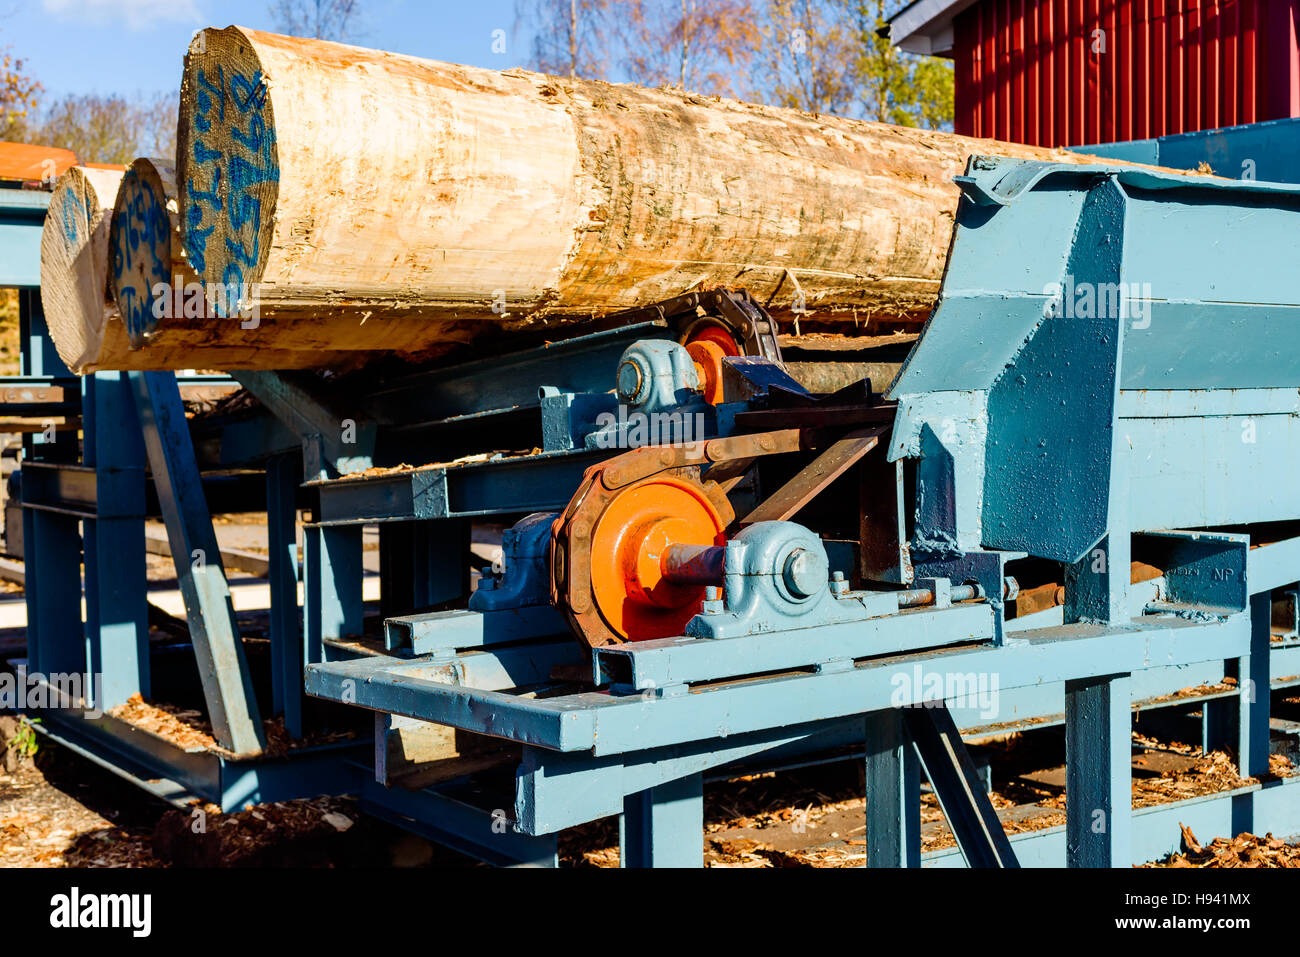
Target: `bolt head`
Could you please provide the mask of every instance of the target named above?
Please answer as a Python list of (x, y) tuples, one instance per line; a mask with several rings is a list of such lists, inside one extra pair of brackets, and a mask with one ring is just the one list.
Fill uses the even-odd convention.
[(625, 402), (634, 402), (639, 396), (645, 376), (639, 364), (631, 359), (620, 364), (617, 375), (617, 388), (618, 396)]
[(824, 556), (809, 549), (797, 548), (786, 559), (783, 572), (784, 583), (791, 594), (798, 598), (811, 597), (826, 586), (828, 578), (828, 566)]

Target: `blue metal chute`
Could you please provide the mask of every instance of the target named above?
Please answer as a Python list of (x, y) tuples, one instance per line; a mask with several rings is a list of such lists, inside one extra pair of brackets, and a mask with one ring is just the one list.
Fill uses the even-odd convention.
[[(1068, 563), (1078, 561), (1127, 519), (1114, 516), (1118, 489), (1137, 530), (1280, 519), (1295, 513), (1294, 495), (1272, 491), (1248, 502), (1219, 477), (1295, 467), (1298, 452), (1294, 415), (1300, 366), (1292, 360), (1300, 303), (1290, 264), (1300, 187), (1102, 166), (1071, 166), (976, 157), (968, 170), (942, 294), (920, 340), (888, 394), (901, 403), (889, 457), (919, 459), (917, 525), (923, 550), (936, 542), (1025, 553)], [(1223, 390), (1239, 390), (1228, 405), (1210, 397)], [(1235, 429), (1250, 438), (1266, 431), (1268, 441), (1236, 441)], [(1117, 437), (1122, 461), (1111, 461)]]

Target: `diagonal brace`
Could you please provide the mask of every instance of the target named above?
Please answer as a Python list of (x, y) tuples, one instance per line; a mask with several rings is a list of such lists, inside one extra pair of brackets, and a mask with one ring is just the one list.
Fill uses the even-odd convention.
[(253, 685), (236, 622), (228, 586), (204, 494), (179, 388), (173, 373), (131, 372), (130, 377), (153, 479), (162, 510), (210, 718), (217, 741), (223, 747), (241, 755), (257, 754), (265, 745)]
[(960, 849), (969, 867), (992, 867), (1015, 868), (1019, 866), (1011, 845), (946, 705), (941, 702), (927, 702), (921, 706), (900, 709), (909, 734)]
[(773, 494), (762, 502), (739, 523), (742, 527), (765, 521), (785, 521), (789, 519), (876, 446), (887, 428), (878, 426), (858, 429), (836, 442)]

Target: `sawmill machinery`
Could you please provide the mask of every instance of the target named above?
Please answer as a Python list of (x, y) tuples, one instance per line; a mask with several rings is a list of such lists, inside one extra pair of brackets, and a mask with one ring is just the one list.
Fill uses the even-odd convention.
[[(861, 377), (810, 390), (792, 375), (765, 307), (741, 290), (700, 289), (504, 355), (419, 369), (370, 368), (354, 374), (235, 372), (261, 407), (186, 420), (171, 374), (102, 372), (90, 377), (87, 436), (138, 429), (138, 450), (111, 450), (112, 465), (47, 456), (32, 442), (21, 480), (28, 565), (42, 582), (28, 597), (36, 666), (112, 641), (114, 675), (100, 709), (160, 678), (164, 661), (115, 612), (145, 595), (135, 579), (98, 594), (86, 626), (51, 595), (80, 585), (65, 565), (83, 520), (127, 537), (156, 505), (177, 555), (212, 537), (205, 498), (233, 476), (265, 473), (265, 486), (243, 504), (268, 512), (269, 661), (249, 661), (213, 573), (178, 562), (203, 700), (223, 750), (221, 776), (179, 771), (161, 744), (84, 707), (50, 708), (44, 731), (142, 779), (167, 778), (177, 801), (202, 794), (226, 805), (287, 793), (267, 785), (261, 713), (276, 712), (299, 739), (324, 722), (373, 721), (374, 737), (275, 766), (288, 789), (352, 791), (368, 810), (492, 863), (554, 864), (559, 831), (618, 815), (624, 865), (699, 865), (706, 779), (846, 754), (865, 763), (868, 864), (919, 865), (922, 779), (938, 798), (958, 846), (924, 856), (926, 864), (1130, 866), (1176, 849), (1181, 822), (1200, 832), (1300, 830), (1300, 790), (1269, 775), (1270, 693), (1300, 676), (1294, 583), (1300, 578), (1300, 491), (1286, 479), (1300, 464), (1300, 367), (1292, 357), (1300, 295), (1293, 279), (1300, 186), (1183, 176), (1140, 168), (975, 158), (967, 171), (938, 306), (888, 388)], [(1231, 743), (1251, 784), (1218, 799), (1131, 811), (1131, 712), (1228, 676), (1233, 687), (1200, 697), (1206, 740)], [(1069, 797), (1066, 826), (1007, 837), (962, 736), (1063, 724)], [(379, 611), (365, 592), (365, 528), (379, 527)], [(471, 570), (475, 531), (503, 527), (499, 559)], [(109, 515), (108, 488), (130, 482), (135, 506)], [(305, 508), (300, 566), (294, 528)]]
[[(770, 358), (722, 358), (722, 391), (707, 441), (631, 448), (586, 466), (563, 507), (535, 511), (506, 536), (503, 574), (487, 577), (463, 609), (387, 618), (385, 654), (308, 664), (308, 692), (380, 713), (380, 739), (404, 741), (435, 725), (512, 742), (522, 750), (508, 812), (513, 833), (540, 837), (588, 820), (621, 813), (626, 863), (698, 863), (702, 776), (762, 753), (806, 750), (846, 732), (866, 743), (869, 862), (917, 863), (916, 754), (970, 865), (1016, 862), (958, 734), (987, 691), (986, 724), (1009, 726), (1046, 686), (1059, 695), (1067, 739), (1068, 810), (1063, 845), (1025, 842), (1028, 850), (1060, 863), (1123, 865), (1152, 856), (1163, 838), (1136, 833), (1128, 806), (1131, 705), (1200, 673), (1228, 671), (1241, 687), (1263, 688), (1284, 670), (1270, 644), (1275, 595), (1296, 576), (1295, 491), (1284, 481), (1250, 481), (1294, 469), (1300, 371), (1285, 348), (1296, 302), (1288, 277), (1298, 189), (1101, 166), (1067, 167), (982, 157), (971, 162), (940, 303), (886, 397), (860, 382), (828, 396), (807, 394)], [(324, 529), (377, 518), (362, 480), (314, 482)], [(1244, 775), (1268, 773), (1267, 694), (1233, 703)], [(662, 348), (660, 413), (698, 401), (692, 365), (669, 345)], [(623, 356), (615, 382), (621, 398), (653, 395), (651, 352), (638, 342)], [(1060, 597), (1047, 607), (1017, 615), (1019, 590), (1029, 582)], [(454, 510), (451, 469), (422, 487)], [(1262, 789), (1260, 805), (1294, 806), (1287, 784)], [(388, 750), (377, 775), (388, 781)]]

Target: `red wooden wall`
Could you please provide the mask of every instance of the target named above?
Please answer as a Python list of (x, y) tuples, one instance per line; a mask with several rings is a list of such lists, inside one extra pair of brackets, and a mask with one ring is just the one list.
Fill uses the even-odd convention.
[(980, 0), (954, 19), (954, 57), (956, 72), (956, 132), (1045, 146), (1065, 146), (1136, 139), (1300, 115), (1300, 54), (1297, 39), (1300, 0)]

